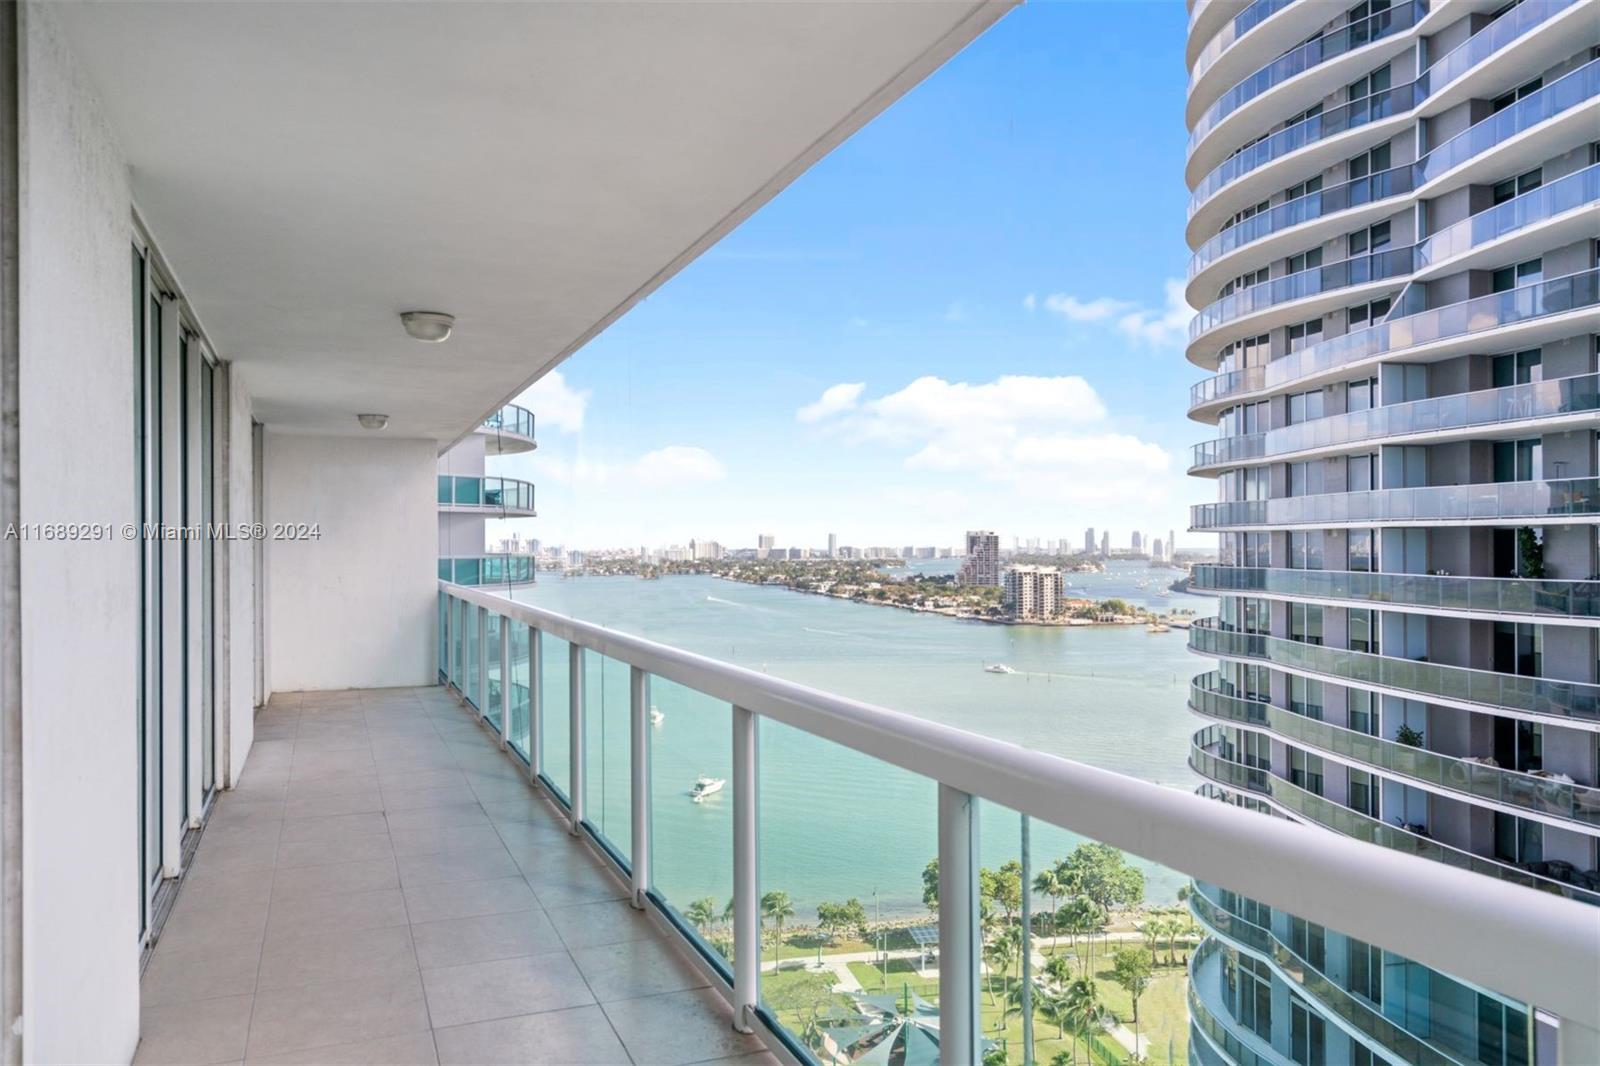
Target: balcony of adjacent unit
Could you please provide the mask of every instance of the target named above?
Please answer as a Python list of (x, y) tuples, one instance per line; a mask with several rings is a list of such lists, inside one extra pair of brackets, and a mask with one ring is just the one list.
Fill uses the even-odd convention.
[(492, 414), (482, 422), (478, 431), (484, 438), (486, 453), (493, 455), (505, 455), (525, 453), (537, 448), (535, 417), (533, 412), (514, 404), (507, 404)]
[(1280, 54), (1314, 33), (1329, 20), (1328, 5), (1316, 3), (1297, 4), (1294, 0), (1255, 0), (1221, 25), (1203, 44), (1192, 40), (1186, 50), (1190, 73), (1187, 94), (1190, 99), (1214, 100), (1224, 88), (1236, 83), (1250, 72), (1261, 56)]
[(1198, 383), (1191, 388), (1190, 418), (1213, 425), (1222, 408), (1236, 401), (1291, 387), (1302, 389), (1332, 381), (1353, 369), (1403, 357), (1412, 362), (1432, 362), (1486, 347), (1512, 350), (1595, 330), (1600, 324), (1600, 271), (1592, 269), (1409, 314), (1398, 305), (1381, 323), (1312, 344), (1262, 365), (1221, 373)]
[(1205, 306), (1190, 320), (1188, 354), (1190, 362), (1201, 362), (1203, 353), (1212, 353), (1233, 341), (1322, 315), (1350, 304), (1368, 302), (1384, 294), (1398, 291), (1404, 279), (1413, 274), (1417, 264), (1417, 246), (1389, 248), (1293, 272), (1228, 293)]
[(1261, 127), (1271, 108), (1281, 114), (1306, 109), (1337, 89), (1403, 52), (1413, 40), (1412, 31), (1429, 11), (1425, 0), (1410, 0), (1326, 31), (1270, 61), (1212, 99), (1202, 96), (1191, 96), (1187, 106), (1191, 129), (1188, 145), (1190, 182), (1217, 164), (1227, 152), (1222, 145), (1240, 139), (1241, 132)]
[(1295, 674), (1356, 686), (1406, 698), (1480, 711), (1504, 711), (1515, 715), (1538, 716), (1565, 723), (1600, 721), (1600, 685), (1445, 665), (1422, 660), (1331, 647), (1320, 644), (1223, 627), (1212, 619), (1197, 621), (1189, 632), (1189, 650), (1201, 656), (1271, 665)]
[(1237, 1020), (1230, 1009), (1228, 987), (1223, 969), (1220, 942), (1208, 937), (1192, 953), (1188, 963), (1187, 1002), (1190, 1021), (1190, 1064), (1201, 1066), (1281, 1066), (1284, 1058), (1270, 1044)]
[[(1463, 802), (1494, 808), (1591, 834), (1600, 831), (1600, 788), (1577, 783), (1567, 776), (1550, 773), (1521, 772), (1495, 765), (1492, 760), (1448, 755), (1362, 732), (1240, 695), (1213, 670), (1192, 679), (1188, 706), (1192, 712), (1208, 720), (1268, 733), (1316, 754)], [(1263, 781), (1257, 791), (1270, 791), (1270, 784)]]
[[(1188, 6), (1185, 57), (1186, 67), (1193, 68), (1199, 54), (1214, 37), (1225, 30), (1228, 22), (1241, 16), (1252, 6), (1251, 0), (1186, 0)], [(1234, 30), (1234, 37), (1238, 36), (1240, 31)]]
[[(1472, 183), (1492, 183), (1590, 142), (1600, 99), (1600, 60), (1595, 60), (1526, 95), (1428, 151), (1417, 161), (1285, 200), (1226, 224), (1257, 202), (1343, 161), (1369, 141), (1377, 143), (1390, 127), (1388, 97), (1378, 93), (1356, 103), (1353, 115), (1341, 109), (1310, 117), (1243, 150), (1195, 185), (1186, 237), (1194, 251), (1188, 269), (1190, 302), (1240, 270), (1235, 255), (1247, 247), (1256, 261), (1282, 256), (1291, 247), (1303, 247), (1331, 238), (1386, 215), (1408, 194), (1430, 199)], [(1455, 103), (1466, 93), (1492, 91), (1499, 83), (1483, 81), (1498, 70), (1498, 63), (1486, 62), (1447, 87), (1424, 100), (1406, 121)], [(1349, 131), (1353, 118), (1361, 132), (1359, 144), (1347, 138), (1330, 142), (1323, 130)], [(1530, 45), (1564, 40), (1555, 33), (1526, 37)], [(1539, 5), (1525, 2), (1500, 21), (1521, 10), (1539, 12)], [(1573, 4), (1566, 18), (1585, 14), (1581, 4)], [(1517, 58), (1515, 50), (1508, 50), (1505, 63)], [(1487, 29), (1471, 40), (1486, 39)]]
[(438, 504), (440, 512), (485, 513), (503, 517), (535, 517), (535, 487), (532, 483), (513, 478), (452, 475), (438, 475)]
[(1316, 457), (1369, 448), (1378, 444), (1440, 443), (1469, 438), (1526, 436), (1529, 432), (1548, 433), (1591, 426), (1600, 414), (1600, 374), (1587, 374), (1454, 394), (1330, 415), (1266, 431), (1226, 436), (1193, 445), (1189, 474), (1197, 476), (1217, 476), (1226, 468)]
[(537, 562), (532, 556), (503, 553), (475, 556), (447, 556), (438, 558), (438, 579), (470, 587), (491, 585), (500, 586), (517, 586), (535, 583), (537, 579)]
[(1191, 506), (1191, 531), (1263, 530), (1290, 527), (1345, 528), (1355, 526), (1546, 524), (1551, 521), (1588, 524), (1600, 522), (1600, 478), (1577, 478), (1560, 480), (1514, 481), (1324, 493), (1266, 499), (1225, 501)]

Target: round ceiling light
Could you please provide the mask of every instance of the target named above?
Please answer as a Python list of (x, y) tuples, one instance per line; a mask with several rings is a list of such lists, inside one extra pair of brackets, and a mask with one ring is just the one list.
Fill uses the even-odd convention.
[(370, 430), (382, 430), (387, 426), (389, 419), (388, 414), (372, 413), (357, 414), (358, 423), (364, 428)]
[(407, 334), (420, 341), (437, 343), (446, 340), (451, 334), (454, 322), (454, 316), (445, 313), (429, 311), (409, 311), (401, 314), (401, 319)]

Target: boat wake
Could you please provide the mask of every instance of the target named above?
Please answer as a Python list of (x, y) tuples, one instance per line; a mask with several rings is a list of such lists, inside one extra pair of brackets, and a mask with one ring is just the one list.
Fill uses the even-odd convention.
[(849, 638), (850, 635), (841, 632), (802, 626), (802, 630), (806, 632), (843, 638)]
[(705, 599), (709, 602), (738, 607), (743, 605), (708, 594)]

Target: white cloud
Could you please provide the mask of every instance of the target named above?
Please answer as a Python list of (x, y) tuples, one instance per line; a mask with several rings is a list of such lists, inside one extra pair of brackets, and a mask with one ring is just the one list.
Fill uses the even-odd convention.
[(1189, 322), (1194, 313), (1184, 299), (1182, 280), (1168, 279), (1164, 285), (1165, 302), (1161, 308), (1152, 308), (1130, 301), (1104, 296), (1087, 299), (1063, 293), (1048, 294), (1041, 298), (1031, 293), (1024, 299), (1024, 307), (1030, 311), (1040, 306), (1070, 321), (1079, 323), (1108, 322), (1119, 332), (1138, 345), (1159, 348), (1180, 346), (1186, 342)]
[(582, 430), (587, 407), (591, 394), (590, 390), (578, 390), (569, 386), (560, 370), (552, 370), (527, 389), (517, 398), (516, 403), (533, 411), (538, 429), (554, 428), (566, 433), (576, 433)]
[(721, 481), (726, 475), (726, 468), (714, 455), (699, 446), (671, 445), (647, 453), (634, 464), (631, 473), (633, 478), (642, 484), (655, 486), (691, 482)]
[(1011, 375), (986, 383), (950, 382), (935, 376), (920, 377), (896, 392), (860, 405), (859, 415), (848, 420), (855, 435), (897, 443), (936, 439), (972, 440), (1015, 433), (1025, 427), (1044, 424), (1079, 423), (1100, 419), (1106, 414), (1103, 403), (1088, 382), (1080, 376), (1047, 377)]
[(799, 409), (796, 414), (797, 421), (804, 423), (817, 422), (844, 411), (854, 409), (858, 399), (865, 387), (865, 383), (839, 383), (826, 389), (818, 400)]

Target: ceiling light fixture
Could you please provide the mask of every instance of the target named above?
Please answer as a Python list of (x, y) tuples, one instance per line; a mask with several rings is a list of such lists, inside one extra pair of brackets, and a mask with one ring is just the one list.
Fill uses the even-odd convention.
[(454, 316), (445, 313), (430, 311), (408, 311), (400, 315), (404, 328), (411, 337), (421, 341), (437, 343), (446, 340), (451, 334), (454, 322)]
[(363, 413), (356, 416), (360, 425), (364, 428), (370, 430), (383, 430), (387, 425), (390, 417), (386, 414), (372, 413)]

